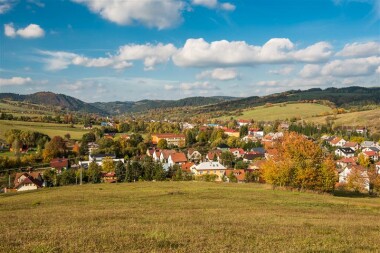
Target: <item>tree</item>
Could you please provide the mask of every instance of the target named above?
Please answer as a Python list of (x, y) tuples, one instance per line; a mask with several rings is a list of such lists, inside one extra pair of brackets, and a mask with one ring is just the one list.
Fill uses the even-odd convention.
[(43, 152), (43, 159), (46, 161), (50, 161), (52, 158), (60, 156), (65, 154), (66, 149), (66, 145), (62, 137), (58, 136), (55, 136), (51, 141), (47, 143)]
[(125, 181), (126, 175), (126, 168), (123, 162), (119, 161), (119, 163), (118, 161), (115, 167), (115, 171), (118, 182), (122, 182)]
[(68, 170), (64, 170), (61, 174), (59, 178), (59, 184), (62, 185), (66, 185), (75, 184), (76, 182), (76, 174), (74, 170), (70, 169)]
[(365, 191), (365, 188), (368, 182), (368, 180), (365, 175), (367, 173), (366, 172), (355, 166), (351, 169), (351, 171), (347, 178), (347, 187), (350, 189), (355, 191), (356, 192), (360, 192)]
[(229, 151), (224, 151), (223, 153), (222, 151), (221, 157), (220, 157), (222, 161), (222, 163), (226, 166), (232, 167), (235, 160), (235, 158), (233, 154)]
[(64, 136), (66, 140), (70, 140), (71, 136), (70, 133), (66, 133)]
[(88, 181), (92, 183), (99, 183), (101, 179), (101, 167), (94, 161), (90, 163), (89, 166), (87, 173), (88, 177)]
[(229, 182), (237, 183), (238, 179), (237, 181), (237, 178), (233, 172), (232, 170), (228, 176)]
[(161, 149), (167, 149), (168, 145), (167, 141), (165, 140), (167, 139), (160, 139), (157, 144), (157, 147)]
[(240, 127), (239, 131), (240, 137), (244, 137), (244, 136), (248, 135), (248, 125), (244, 125)]
[(102, 162), (102, 171), (107, 172), (113, 172), (115, 171), (115, 167), (113, 159), (110, 157), (105, 157)]
[(321, 191), (330, 191), (334, 189), (335, 175), (332, 171), (335, 167), (330, 160), (323, 157), (322, 149), (318, 145), (311, 141), (306, 139), (303, 135), (298, 134), (294, 132), (288, 132), (290, 133), (285, 133), (283, 138), (277, 140), (274, 145), (276, 152), (272, 157), (263, 164), (263, 176), (265, 181), (275, 186), (288, 186), (300, 189), (305, 189)]
[(43, 172), (43, 179), (46, 186), (49, 187), (56, 186), (58, 184), (57, 180), (57, 176), (56, 171), (52, 169), (50, 170), (48, 169)]
[(367, 157), (362, 153), (361, 152), (358, 156), (358, 164), (366, 168), (369, 168), (370, 164), (371, 163), (369, 158)]

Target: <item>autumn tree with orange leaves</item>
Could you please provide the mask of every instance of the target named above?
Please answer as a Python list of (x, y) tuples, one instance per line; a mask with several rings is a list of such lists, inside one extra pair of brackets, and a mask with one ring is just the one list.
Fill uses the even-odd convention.
[(321, 148), (311, 140), (309, 140), (304, 136), (293, 132), (289, 132), (275, 142), (274, 147), (277, 152), (272, 152), (272, 156), (263, 164), (263, 176), (266, 181), (274, 186), (280, 186), (296, 188), (302, 190), (311, 190), (328, 192), (333, 190), (337, 178), (334, 161), (330, 157), (326, 158), (324, 156)]

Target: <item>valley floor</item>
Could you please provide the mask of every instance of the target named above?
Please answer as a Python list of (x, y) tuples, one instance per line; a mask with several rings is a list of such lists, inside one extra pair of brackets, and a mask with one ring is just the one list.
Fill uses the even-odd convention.
[(325, 195), (275, 190), (266, 185), (193, 182), (143, 182), (137, 183), (104, 184), (61, 187), (21, 193), (0, 194), (0, 252), (177, 252), (313, 252), (317, 251), (340, 252), (353, 252), (380, 251), (380, 198), (348, 198)]

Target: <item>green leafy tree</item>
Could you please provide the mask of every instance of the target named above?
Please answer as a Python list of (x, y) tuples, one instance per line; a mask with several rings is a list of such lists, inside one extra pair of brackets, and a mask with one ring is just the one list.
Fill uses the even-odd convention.
[(89, 182), (94, 183), (100, 183), (101, 179), (101, 167), (94, 161), (89, 164), (89, 167), (87, 171), (88, 179)]
[(168, 145), (167, 141), (164, 139), (160, 139), (157, 144), (157, 147), (161, 149), (167, 149)]
[(110, 157), (105, 157), (102, 162), (102, 171), (107, 172), (114, 172), (115, 170), (115, 165), (113, 159)]
[(234, 174), (232, 170), (228, 176), (229, 182), (237, 183), (236, 182), (238, 181), (236, 176)]
[(126, 167), (123, 162), (120, 161), (116, 163), (115, 170), (116, 175), (118, 182), (124, 182), (126, 177)]

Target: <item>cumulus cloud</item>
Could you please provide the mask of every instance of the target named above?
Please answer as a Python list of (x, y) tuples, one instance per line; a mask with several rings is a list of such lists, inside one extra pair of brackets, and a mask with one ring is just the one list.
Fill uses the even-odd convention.
[(281, 75), (288, 75), (294, 71), (294, 67), (290, 66), (285, 66), (285, 67), (278, 69), (274, 70), (270, 70), (269, 72), (270, 74)]
[(370, 41), (372, 42), (361, 43), (357, 43), (357, 42), (349, 44), (346, 44), (343, 49), (336, 54), (337, 56), (348, 57), (364, 57), (380, 55), (380, 43), (378, 42)]
[(45, 34), (44, 30), (38, 25), (35, 24), (31, 24), (24, 28), (16, 29), (12, 23), (10, 23), (4, 25), (4, 34), (8, 37), (14, 38), (17, 36), (28, 39), (31, 39), (43, 37)]
[(214, 9), (219, 9), (227, 11), (234, 11), (236, 8), (236, 6), (230, 3), (221, 3), (217, 1), (219, 0), (192, 0), (192, 4), (195, 5), (203, 6), (207, 8)]
[(141, 45), (137, 45), (133, 44), (129, 45), (121, 46), (115, 55), (109, 55), (106, 57), (93, 58), (68, 52), (56, 51), (40, 51), (40, 54), (47, 56), (44, 60), (47, 70), (59, 70), (67, 68), (69, 65), (73, 65), (89, 67), (111, 67), (118, 70), (127, 68), (133, 66), (132, 61), (142, 60), (144, 63), (144, 70), (150, 70), (154, 69), (156, 65), (165, 63), (169, 61), (171, 56), (178, 50), (171, 44), (167, 44), (165, 45), (160, 43), (156, 45), (149, 44)]
[(207, 70), (202, 72), (195, 77), (198, 79), (203, 79), (207, 78), (217, 80), (224, 81), (233, 80), (238, 78), (238, 74), (236, 70), (233, 69), (217, 68), (213, 70)]
[(326, 42), (320, 42), (303, 49), (297, 50), (294, 45), (289, 39), (283, 38), (275, 38), (271, 39), (262, 46), (249, 45), (244, 41), (231, 41), (224, 40), (208, 43), (202, 38), (197, 39), (188, 39), (183, 47), (173, 56), (173, 60), (176, 65), (184, 67), (241, 66), (270, 63), (310, 62), (320, 62), (328, 60), (332, 54), (331, 45)]
[(131, 25), (138, 23), (148, 27), (163, 29), (173, 27), (180, 23), (182, 20), (182, 12), (185, 6), (185, 2), (176, 0), (167, 0), (163, 1), (151, 0), (125, 1), (115, 0), (72, 0), (73, 2), (85, 5), (93, 12), (99, 14), (102, 18), (121, 25)]
[(375, 73), (377, 68), (380, 64), (380, 57), (374, 57), (360, 58), (356, 58), (344, 60), (335, 60), (324, 65), (321, 71), (321, 75), (329, 75), (337, 77), (363, 76), (371, 75)]
[(0, 0), (0, 15), (5, 13), (9, 11), (13, 6), (15, 1), (13, 0)]
[(201, 82), (185, 83), (181, 83), (180, 86), (181, 89), (186, 91), (193, 90), (208, 90), (219, 89), (218, 87), (211, 83), (206, 81), (207, 82)]
[(32, 79), (28, 77), (25, 78), (21, 77), (13, 77), (8, 79), (0, 78), (0, 86), (18, 86), (27, 84), (32, 82)]
[(304, 78), (310, 78), (315, 77), (321, 74), (320, 71), (321, 71), (321, 67), (319, 65), (313, 64), (306, 64), (301, 70), (299, 73), (300, 76)]

